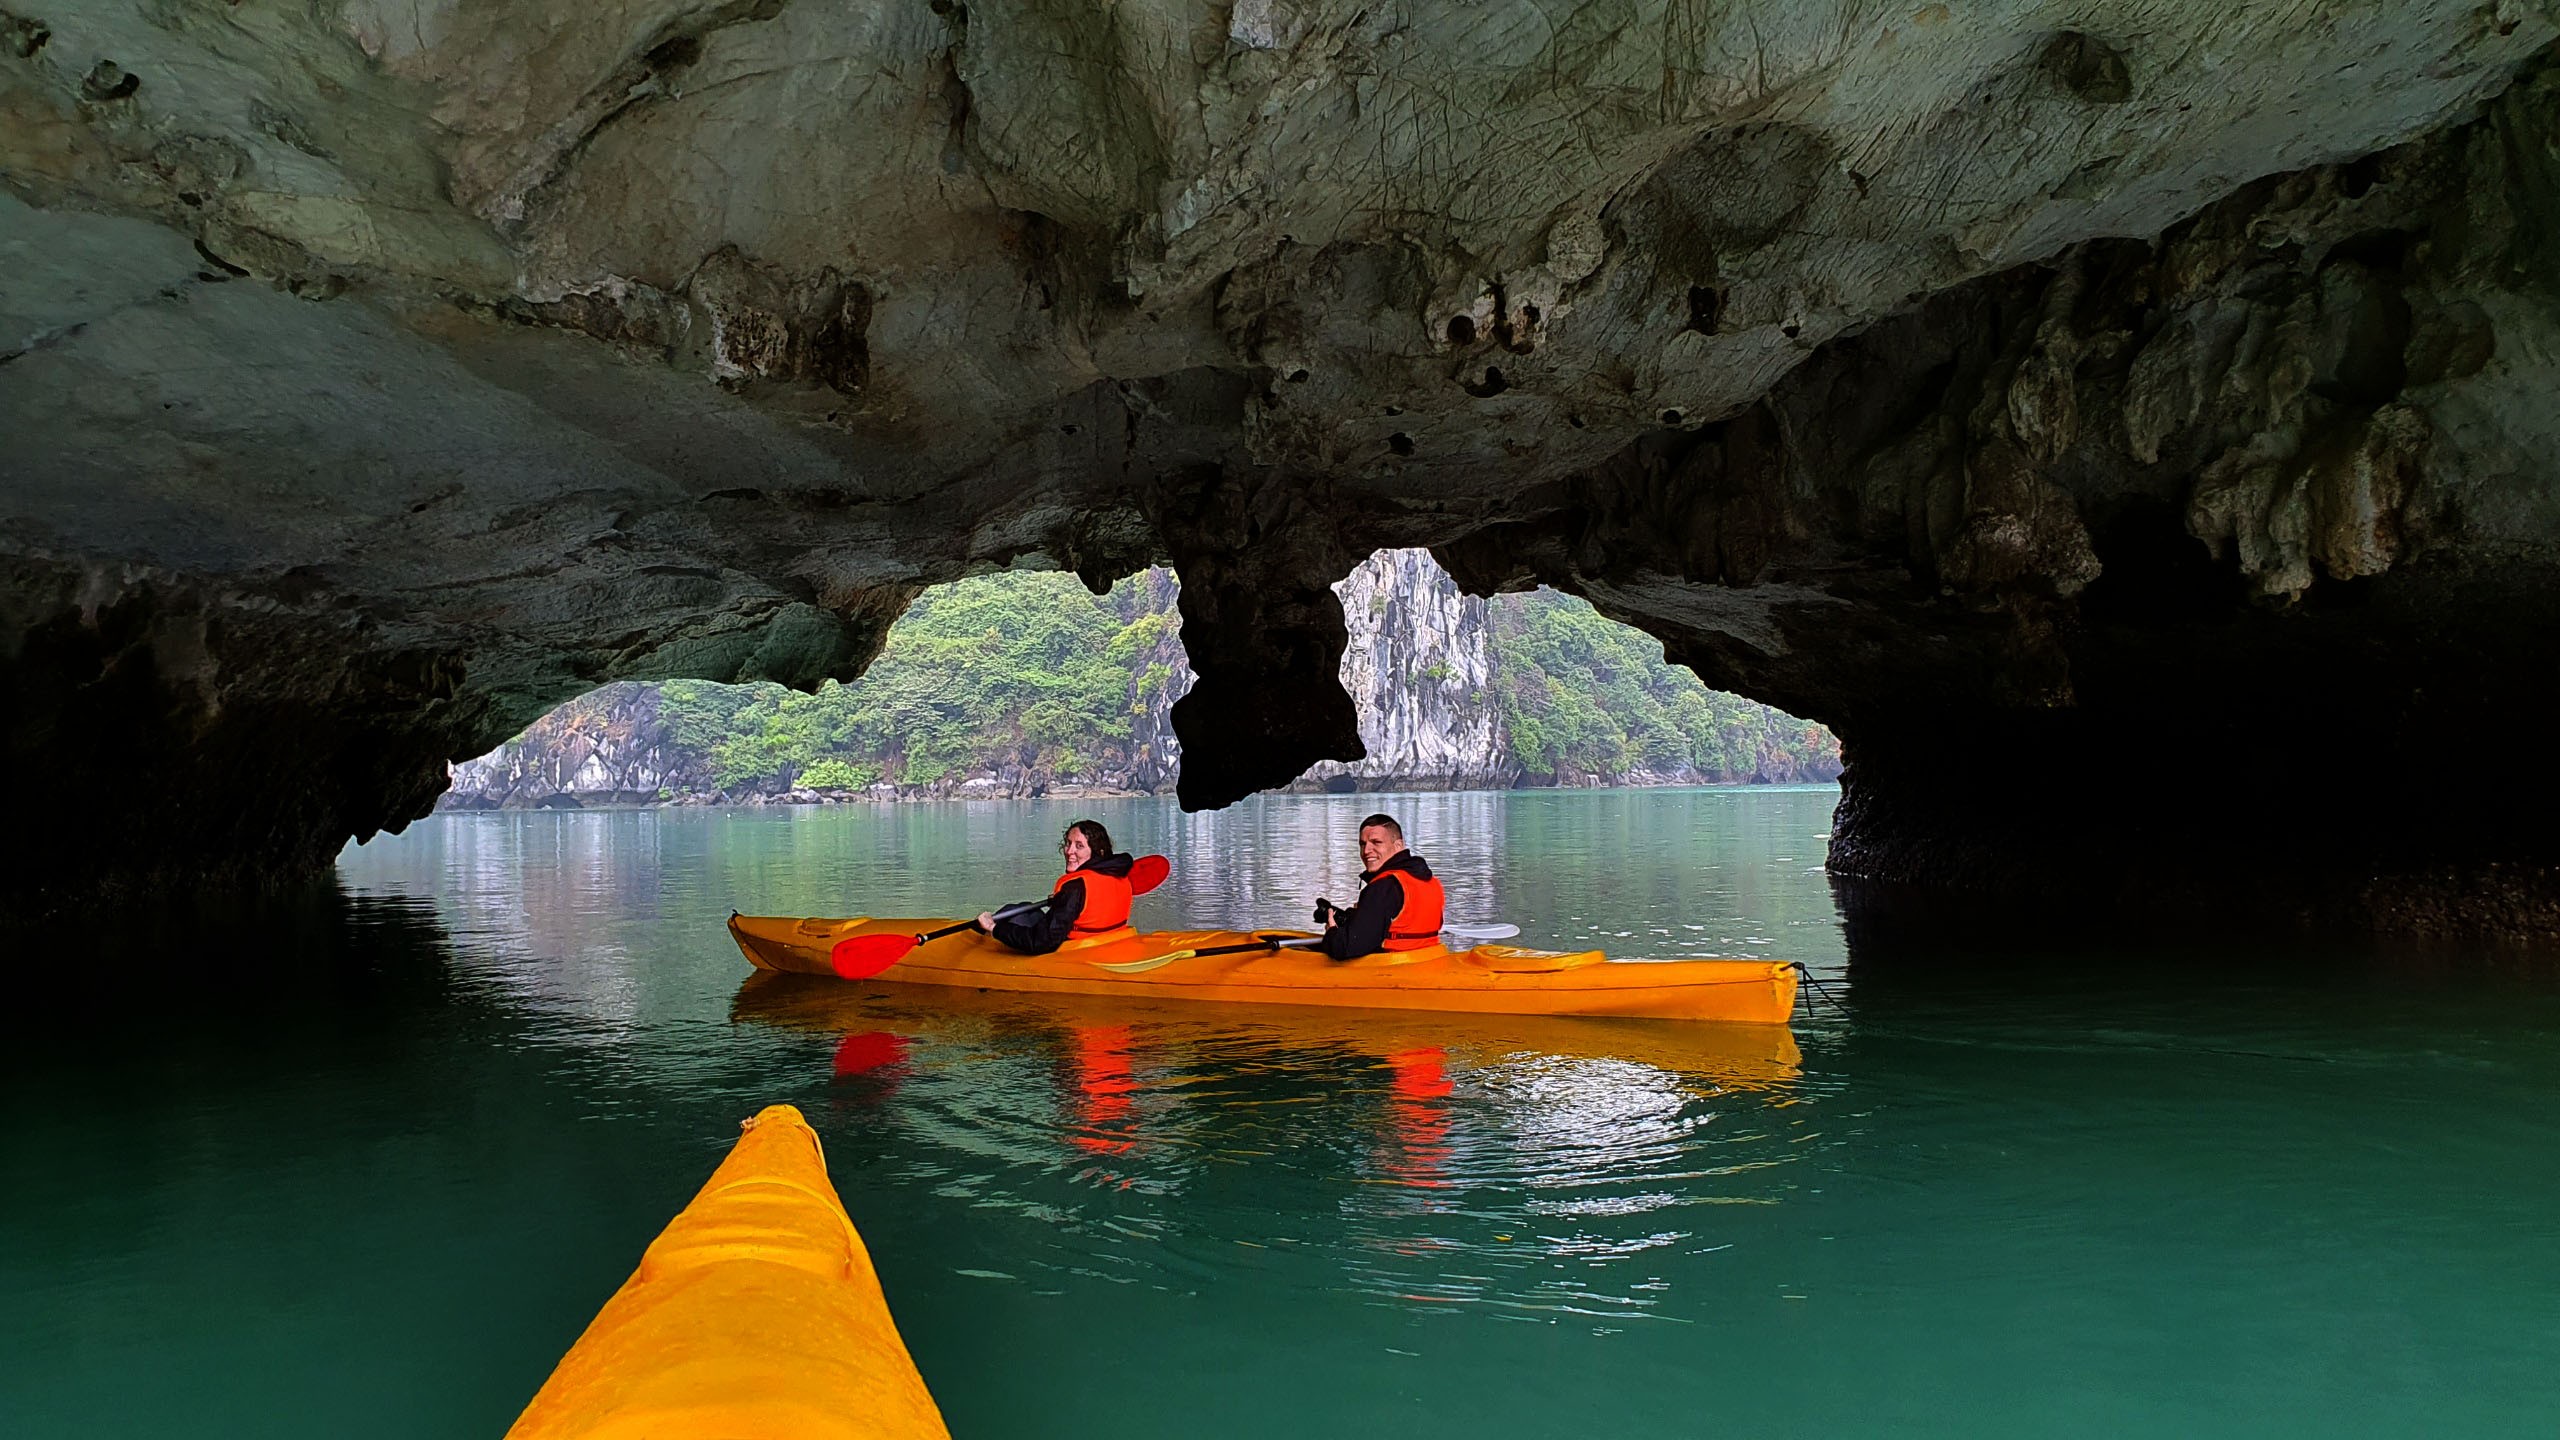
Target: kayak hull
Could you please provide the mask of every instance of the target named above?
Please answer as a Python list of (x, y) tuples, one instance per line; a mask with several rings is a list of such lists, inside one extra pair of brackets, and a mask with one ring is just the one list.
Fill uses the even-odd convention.
[(1748, 1092), (1784, 1090), (1801, 1079), (1802, 1056), (1790, 1026), (1709, 1021), (1472, 1014), (1440, 1011), (1327, 1009), (1299, 1006), (1207, 1005), (1127, 995), (1061, 995), (854, 982), (758, 969), (746, 977), (730, 1004), (733, 1021), (832, 1038), (885, 1034), (907, 1042), (999, 1050), (1024, 1034), (1071, 1034), (1121, 1026), (1150, 1052), (1201, 1055), (1204, 1066), (1229, 1062), (1240, 1053), (1286, 1058), (1341, 1050), (1382, 1059), (1422, 1049), (1439, 1050), (1459, 1064), (1491, 1065), (1522, 1057), (1630, 1062), (1675, 1074), (1706, 1089)]
[(891, 1319), (869, 1256), (829, 1180), (818, 1139), (796, 1108), (777, 1105), (761, 1111), (695, 1198), (645, 1251), (638, 1269), (608, 1301), (507, 1434), (509, 1440), (946, 1440), (949, 1434)]
[[(1562, 954), (1488, 945), (1463, 954), (1439, 948), (1338, 962), (1299, 948), (1178, 959), (1130, 974), (1103, 968), (1141, 964), (1173, 952), (1246, 943), (1277, 932), (1175, 931), (1122, 934), (1043, 956), (1022, 956), (973, 931), (929, 942), (870, 979), (883, 983), (1049, 994), (1487, 1014), (1647, 1018), (1785, 1024), (1793, 1012), (1798, 978), (1788, 962), (1740, 959), (1609, 961), (1592, 952)], [(834, 976), (833, 949), (856, 935), (920, 935), (953, 922), (938, 918), (823, 918), (731, 916), (728, 929), (748, 960), (760, 970)]]

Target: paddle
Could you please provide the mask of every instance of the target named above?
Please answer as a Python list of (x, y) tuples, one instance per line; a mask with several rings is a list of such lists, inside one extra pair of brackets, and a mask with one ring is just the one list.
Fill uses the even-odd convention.
[(1160, 855), (1145, 855), (1134, 861), (1128, 878), (1134, 894), (1144, 895), (1159, 887), (1169, 876), (1170, 870), (1169, 860)]
[[(1122, 962), (1094, 962), (1098, 968), (1115, 973), (1128, 974), (1143, 973), (1178, 960), (1262, 951), (1273, 952), (1285, 948), (1308, 948), (1322, 943), (1322, 936), (1261, 935), (1253, 942), (1173, 951), (1163, 955)], [(1512, 938), (1520, 933), (1517, 925), (1500, 923), (1483, 926), (1444, 925), (1441, 934), (1469, 941), (1486, 941)]]
[(1282, 948), (1303, 948), (1321, 944), (1322, 936), (1287, 936), (1274, 935), (1261, 937), (1252, 942), (1172, 951), (1162, 955), (1121, 962), (1093, 962), (1097, 968), (1114, 973), (1129, 974), (1142, 973), (1184, 959), (1262, 951), (1275, 951)]
[[(912, 935), (876, 934), (850, 937), (837, 943), (831, 951), (832, 966), (840, 978), (854, 980), (873, 978), (901, 961), (918, 946), (976, 927), (974, 918), (925, 933)], [(1137, 857), (1128, 876), (1133, 894), (1145, 894), (1160, 886), (1170, 874), (1169, 862), (1159, 854)], [(995, 913), (995, 918), (1003, 919), (1042, 907), (1046, 900), (1010, 906)]]

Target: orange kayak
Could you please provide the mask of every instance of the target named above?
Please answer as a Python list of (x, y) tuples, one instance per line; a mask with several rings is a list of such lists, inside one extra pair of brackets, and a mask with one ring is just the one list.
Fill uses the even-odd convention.
[[(1489, 944), (1459, 953), (1438, 947), (1338, 962), (1302, 949), (1266, 949), (1237, 954), (1166, 957), (1274, 937), (1305, 938), (1305, 932), (1122, 931), (1074, 943), (1048, 956), (1023, 956), (972, 930), (927, 943), (872, 978), (885, 983), (1041, 993), (1512, 1015), (1606, 1016), (1785, 1024), (1793, 1013), (1798, 975), (1789, 962), (1733, 959), (1610, 961), (1600, 951), (1552, 952)], [(953, 923), (940, 918), (808, 918), (731, 916), (728, 929), (748, 960), (762, 970), (834, 976), (832, 951), (839, 942), (858, 935), (919, 935)]]
[(1241, 1040), (1279, 1057), (1337, 1049), (1382, 1058), (1422, 1049), (1438, 1049), (1458, 1064), (1489, 1066), (1524, 1054), (1576, 1060), (1613, 1060), (1649, 1066), (1717, 1091), (1782, 1091), (1801, 1079), (1802, 1056), (1790, 1026), (1780, 1025), (1561, 1016), (1488, 1015), (1410, 1010), (1322, 1010), (1303, 1007), (1213, 1006), (1126, 995), (1040, 994), (856, 982), (759, 970), (747, 976), (731, 1002), (730, 1017), (739, 1022), (829, 1037), (890, 1033), (903, 1040), (969, 1047), (996, 1046), (1027, 1033), (1067, 1034), (1124, 1027), (1149, 1051), (1168, 1054), (1234, 1055)]
[(892, 1321), (867, 1252), (829, 1181), (818, 1139), (796, 1108), (777, 1104), (759, 1113), (701, 1191), (645, 1251), (637, 1270), (608, 1301), (508, 1432), (509, 1440), (735, 1440), (948, 1440), (948, 1432)]

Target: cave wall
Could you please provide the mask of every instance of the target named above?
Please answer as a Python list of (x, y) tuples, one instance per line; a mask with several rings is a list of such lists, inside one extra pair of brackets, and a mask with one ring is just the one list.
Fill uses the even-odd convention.
[[(1554, 582), (1655, 633), (1707, 679), (1834, 725), (1853, 756), (1839, 868), (1931, 885), (2043, 882), (2057, 849), (2229, 836), (2233, 803), (2187, 817), (2147, 801), (2160, 780), (2257, 746), (2247, 805), (2330, 884), (2442, 807), (2419, 776), (2538, 711), (2554, 519), (2549, 407), (2553, 6), (2542, 2), (1714, 4), (960, 3), (825, 8), (794, 0), (625, 0), (575, 7), (476, 0), (10, 0), (0, 19), (0, 667), (10, 759), (65, 841), (8, 880), (11, 904), (310, 871), (341, 843), (422, 813), (449, 759), (480, 753), (561, 699), (614, 678), (819, 679), (857, 674), (917, 587), (999, 565), (1058, 564), (1098, 584), (1157, 560), (1177, 565), (1198, 686), (1178, 710), (1185, 804), (1218, 804), (1360, 751), (1332, 585), (1376, 548), (1427, 545), (1476, 590)], [(2426, 825), (2392, 865), (2539, 864), (2528, 826)], [(1940, 779), (1953, 743), (2034, 757), (2052, 782), (2012, 810)], [(2400, 777), (2379, 821), (2342, 797), (2376, 775)], [(2537, 796), (2548, 767), (2512, 752), (2500, 782)]]
[(2102, 240), (1949, 291), (1825, 350), (1742, 415), (1689, 436), (1652, 436), (1553, 493), (1549, 507), (1469, 536), (1451, 558), (1479, 586), (1546, 578), (1651, 631), (1708, 679), (1833, 725), (1852, 759), (1830, 864), (1842, 876), (2021, 899), (2185, 911), (2201, 906), (2429, 933), (2551, 931), (2560, 848), (2543, 822), (2560, 790), (2538, 732), (2559, 699), (2560, 545), (2552, 237), (2560, 232), (2560, 76), (2525, 80), (2476, 122), (2351, 163), (2258, 181), (2148, 242)]

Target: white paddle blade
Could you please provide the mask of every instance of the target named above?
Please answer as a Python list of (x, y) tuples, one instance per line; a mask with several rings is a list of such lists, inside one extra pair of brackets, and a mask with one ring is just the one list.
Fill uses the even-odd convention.
[(1520, 934), (1520, 927), (1515, 924), (1499, 923), (1488, 925), (1444, 925), (1442, 934), (1466, 941), (1494, 941), (1515, 938)]

